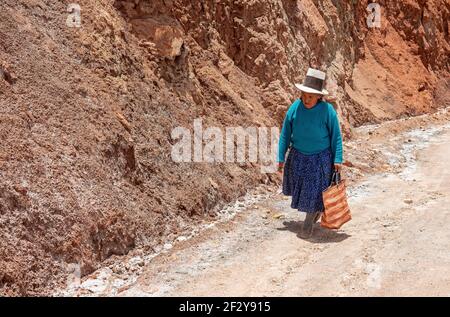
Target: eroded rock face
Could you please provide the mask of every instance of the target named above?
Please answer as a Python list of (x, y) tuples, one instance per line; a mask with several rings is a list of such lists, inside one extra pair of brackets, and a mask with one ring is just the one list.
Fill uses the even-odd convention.
[(258, 164), (250, 163), (175, 163), (171, 160), (172, 130), (176, 127), (192, 128), (194, 119), (202, 117), (204, 127), (256, 126), (279, 127), (289, 105), (298, 95), (293, 84), (301, 81), (309, 65), (327, 71), (331, 100), (338, 111), (345, 139), (352, 137), (352, 126), (431, 111), (449, 104), (449, 2), (444, 0), (424, 1), (379, 1), (382, 9), (381, 28), (367, 28), (367, 1), (298, 0), (214, 0), (208, 1), (168, 0), (86, 0), (81, 3), (81, 28), (66, 27), (67, 6), (58, 0), (2, 0), (0, 5), (0, 191), (0, 288), (2, 294), (41, 294), (64, 282), (67, 263), (80, 263), (82, 274), (91, 272), (110, 256), (125, 254), (136, 246), (153, 247), (175, 233), (189, 229), (189, 225), (213, 216), (215, 208), (238, 197), (255, 184), (280, 182), (278, 176), (261, 173)]
[(145, 19), (135, 19), (131, 21), (132, 25), (133, 31), (140, 39), (144, 40), (144, 43), (149, 46), (153, 46), (156, 54), (169, 59), (173, 59), (181, 55), (184, 43), (183, 36), (183, 32), (179, 27), (168, 24), (160, 23), (150, 18)]
[[(161, 1), (119, 1), (115, 4), (133, 25), (152, 19), (160, 18), (162, 27), (168, 20), (173, 25), (181, 26), (184, 33), (186, 46), (194, 51), (193, 57), (196, 63), (203, 66), (212, 58), (218, 60), (214, 64), (233, 87), (233, 81), (228, 78), (232, 67), (256, 80), (254, 89), (263, 95), (262, 100), (252, 100), (251, 104), (259, 101), (272, 117), (281, 122), (287, 104), (297, 96), (293, 83), (301, 81), (307, 68), (311, 65), (326, 70), (328, 75), (328, 87), (334, 94), (329, 98), (336, 106), (342, 117), (344, 133), (349, 138), (351, 134), (351, 126), (391, 118), (403, 114), (415, 114), (430, 111), (438, 105), (433, 104), (433, 88), (443, 76), (434, 73), (443, 70), (448, 73), (448, 18), (449, 6), (445, 1), (422, 2), (418, 1), (379, 2), (381, 9), (381, 28), (369, 28), (367, 23), (368, 11), (368, 2), (342, 1), (212, 1), (207, 2), (175, 1), (168, 3)], [(142, 37), (143, 28), (135, 29), (138, 37)], [(275, 92), (269, 87), (279, 85)], [(376, 103), (377, 107), (368, 106)]]

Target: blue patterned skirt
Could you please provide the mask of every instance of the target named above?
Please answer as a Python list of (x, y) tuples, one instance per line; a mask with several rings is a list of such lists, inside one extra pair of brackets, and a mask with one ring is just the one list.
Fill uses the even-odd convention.
[(310, 155), (306, 155), (291, 147), (285, 163), (283, 175), (282, 191), (284, 195), (292, 196), (291, 207), (303, 212), (322, 212), (324, 208), (322, 196), (322, 192), (330, 185), (334, 166), (331, 149), (330, 147), (318, 153)]

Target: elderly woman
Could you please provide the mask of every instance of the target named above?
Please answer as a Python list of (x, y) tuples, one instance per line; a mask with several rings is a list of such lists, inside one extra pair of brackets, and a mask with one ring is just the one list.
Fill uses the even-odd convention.
[[(283, 169), (283, 178), (282, 191), (284, 195), (292, 196), (291, 207), (307, 214), (301, 232), (301, 238), (308, 238), (312, 236), (314, 223), (318, 221), (324, 209), (322, 197), (322, 192), (330, 185), (333, 168), (340, 172), (343, 160), (342, 139), (337, 113), (332, 105), (322, 100), (323, 96), (328, 94), (324, 87), (325, 73), (315, 69), (309, 68), (304, 83), (295, 85), (301, 92), (301, 98), (295, 100), (288, 110), (284, 120), (279, 142), (278, 159), (280, 173)], [(285, 156), (289, 147), (289, 153), (285, 163)]]

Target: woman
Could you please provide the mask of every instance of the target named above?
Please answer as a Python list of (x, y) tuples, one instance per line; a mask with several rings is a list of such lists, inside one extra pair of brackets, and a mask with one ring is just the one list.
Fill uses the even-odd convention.
[[(301, 235), (304, 239), (311, 237), (313, 230), (313, 224), (318, 221), (324, 209), (322, 197), (322, 192), (330, 185), (333, 168), (340, 172), (343, 160), (342, 139), (337, 113), (332, 105), (322, 100), (323, 96), (328, 94), (324, 87), (325, 73), (315, 69), (309, 68), (304, 83), (295, 85), (301, 92), (301, 98), (296, 100), (289, 108), (284, 120), (279, 142), (278, 160), (279, 164), (279, 171), (283, 170), (283, 180), (282, 191), (284, 195), (292, 196), (291, 208), (295, 208), (302, 212), (306, 212), (306, 217), (302, 229)], [(289, 153), (285, 163), (285, 156), (289, 147)]]

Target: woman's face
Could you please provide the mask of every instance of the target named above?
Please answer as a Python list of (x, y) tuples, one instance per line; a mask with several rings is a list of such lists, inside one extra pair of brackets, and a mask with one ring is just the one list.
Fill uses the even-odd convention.
[(301, 98), (305, 106), (309, 107), (313, 107), (318, 101), (321, 97), (321, 95), (320, 94), (316, 94), (310, 93), (302, 92)]

